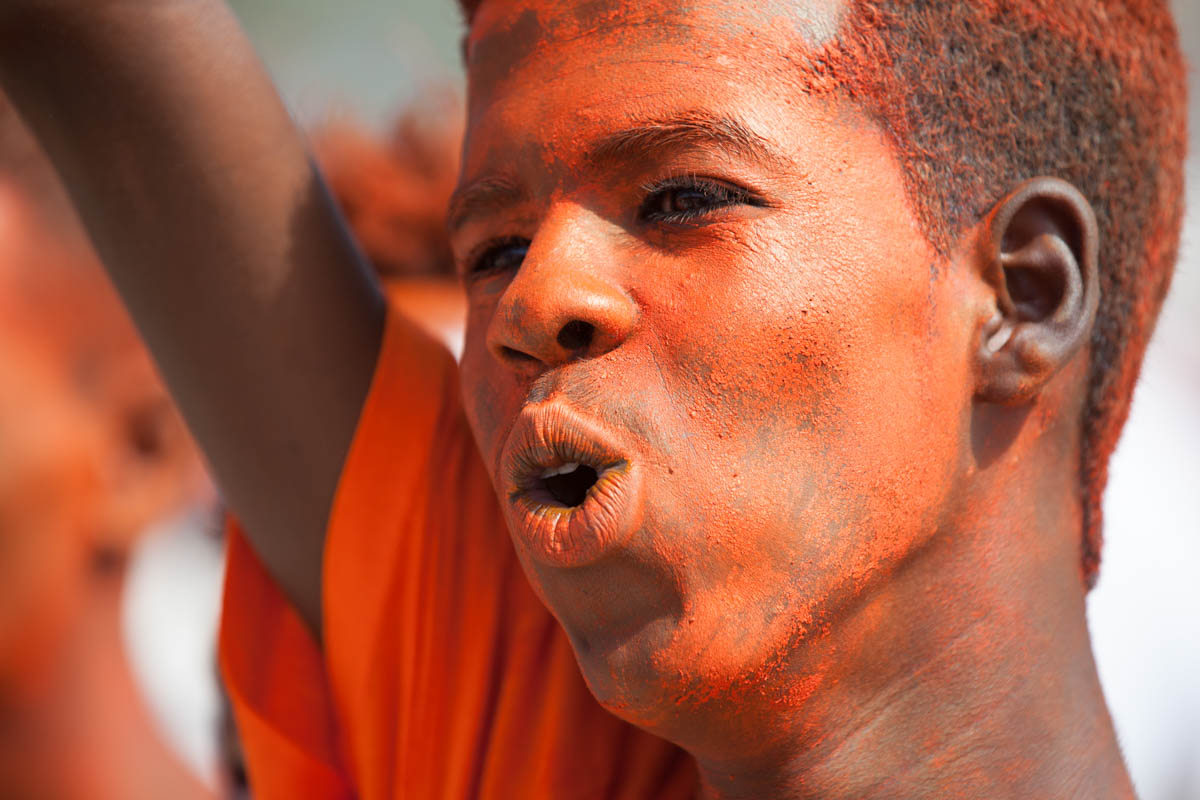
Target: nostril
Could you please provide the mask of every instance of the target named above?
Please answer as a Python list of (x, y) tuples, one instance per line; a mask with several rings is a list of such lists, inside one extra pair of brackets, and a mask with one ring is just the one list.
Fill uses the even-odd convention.
[(557, 335), (557, 343), (566, 350), (573, 351), (583, 350), (589, 347), (594, 335), (595, 329), (592, 324), (579, 320), (574, 320), (564, 325)]

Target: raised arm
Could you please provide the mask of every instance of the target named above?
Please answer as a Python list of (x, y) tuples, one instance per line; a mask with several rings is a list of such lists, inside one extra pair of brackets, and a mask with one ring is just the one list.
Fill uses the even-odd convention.
[(319, 634), (321, 557), (326, 521), (342, 462), (372, 375), (382, 333), (383, 298), (351, 242), (315, 171), (304, 142), (230, 11), (217, 0), (0, 0), (0, 84), (42, 143), (62, 177), (99, 252), (215, 472), (218, 481), (264, 563), (305, 619)]

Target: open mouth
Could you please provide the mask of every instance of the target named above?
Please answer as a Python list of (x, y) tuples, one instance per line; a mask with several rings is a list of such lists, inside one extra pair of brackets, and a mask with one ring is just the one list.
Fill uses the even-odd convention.
[(539, 488), (558, 504), (567, 507), (577, 507), (583, 503), (591, 487), (595, 485), (599, 478), (599, 474), (594, 466), (577, 462), (569, 462), (560, 466), (548, 468), (542, 472), (538, 479)]
[(515, 494), (534, 506), (558, 513), (568, 513), (584, 505), (593, 494), (609, 485), (610, 479), (620, 474), (626, 465), (625, 461), (617, 461), (605, 464), (591, 463), (580, 460), (567, 461), (556, 458), (552, 464), (529, 464)]
[(527, 408), (519, 417), (505, 449), (501, 471), (510, 477), (507, 511), (513, 532), (525, 541), (540, 560), (562, 567), (587, 563), (629, 536), (640, 515), (640, 472), (626, 458), (614, 432), (581, 415), (562, 402), (552, 401)]

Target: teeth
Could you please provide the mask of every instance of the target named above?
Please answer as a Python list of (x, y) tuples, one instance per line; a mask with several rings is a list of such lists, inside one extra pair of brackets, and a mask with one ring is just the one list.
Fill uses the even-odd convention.
[(546, 469), (541, 473), (540, 478), (545, 479), (559, 475), (567, 474), (576, 471), (581, 465), (577, 462), (569, 462), (559, 466)]

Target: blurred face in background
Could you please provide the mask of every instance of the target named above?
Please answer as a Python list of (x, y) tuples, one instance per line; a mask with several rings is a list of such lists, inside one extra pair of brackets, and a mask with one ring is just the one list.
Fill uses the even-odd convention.
[(88, 564), (80, 533), (86, 526), (87, 508), (96, 504), (99, 485), (86, 456), (90, 432), (71, 402), (67, 402), (61, 377), (29, 353), (19, 353), (4, 333), (0, 335), (0, 417), (0, 708), (39, 689), (34, 684), (45, 674), (72, 611), (80, 601)]
[(38, 677), (37, 663), (53, 654), (52, 644), (95, 578), (115, 575), (136, 539), (150, 523), (208, 495), (200, 459), (121, 306), (107, 282), (45, 160), (11, 112), (0, 101), (0, 675)]

